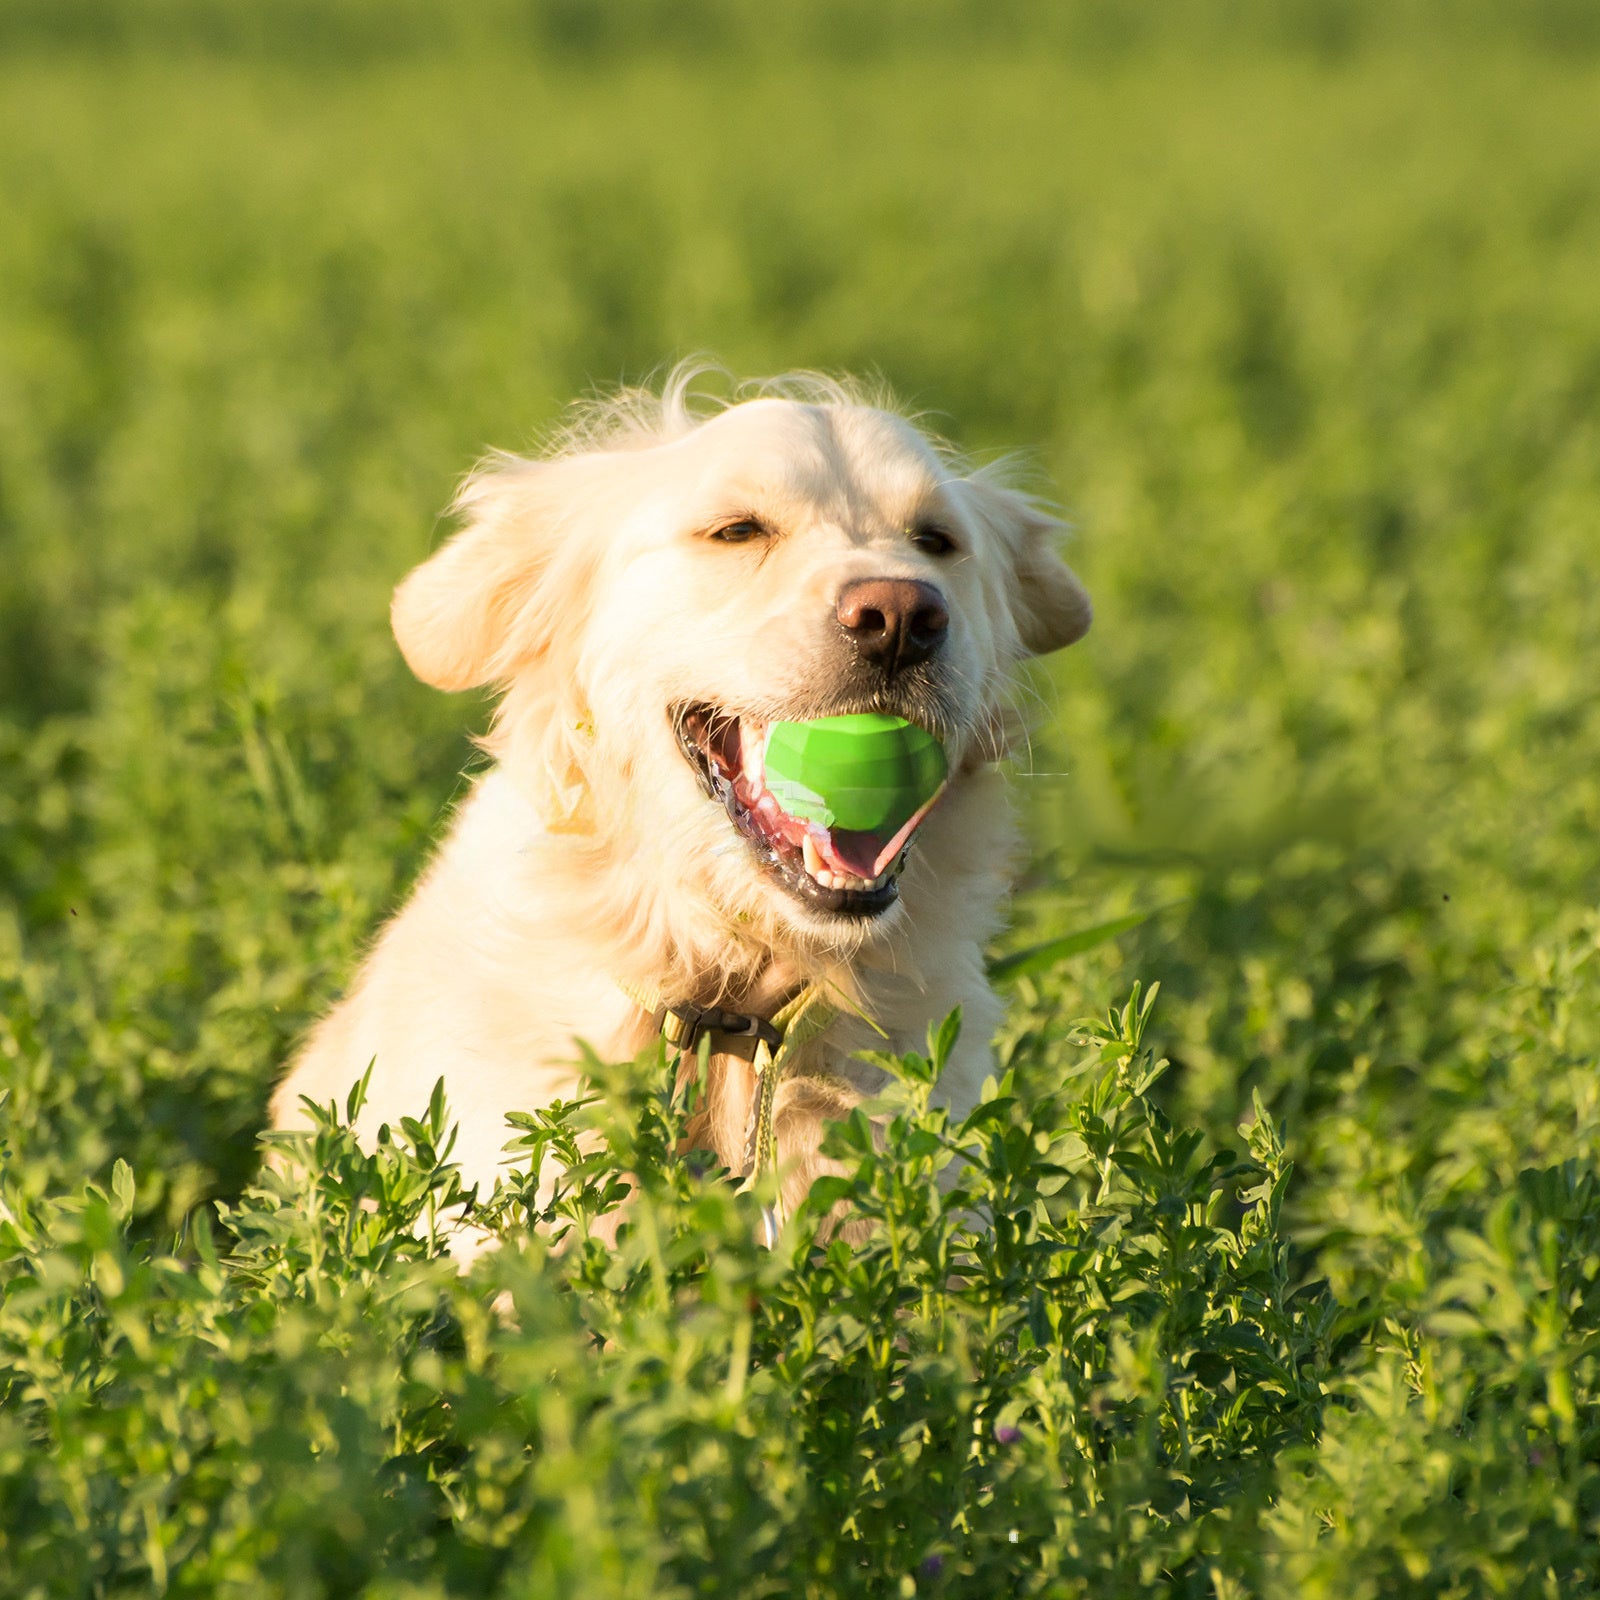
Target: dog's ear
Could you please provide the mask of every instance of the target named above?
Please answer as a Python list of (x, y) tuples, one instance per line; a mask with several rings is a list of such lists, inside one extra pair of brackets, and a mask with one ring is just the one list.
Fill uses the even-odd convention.
[(418, 678), (435, 687), (453, 692), (508, 681), (519, 669), (543, 653), (560, 618), (562, 592), (573, 599), (571, 587), (555, 579), (553, 569), (561, 563), (565, 528), (578, 486), (570, 482), (579, 461), (543, 463), (502, 455), (469, 477), (452, 507), (465, 525), (396, 588), (391, 609), (392, 628), (405, 660)]
[(1089, 630), (1093, 613), (1089, 596), (1055, 548), (1066, 526), (1023, 492), (988, 481), (981, 473), (963, 483), (971, 508), (999, 539), (1010, 558), (1009, 605), (1023, 651), (1030, 656), (1047, 654), (1076, 642)]

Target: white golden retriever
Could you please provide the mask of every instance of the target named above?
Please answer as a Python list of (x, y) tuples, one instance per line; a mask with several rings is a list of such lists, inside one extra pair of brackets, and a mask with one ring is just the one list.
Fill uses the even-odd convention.
[[(1021, 660), (1071, 644), (1090, 624), (1088, 597), (1052, 547), (1061, 525), (991, 471), (972, 470), (893, 411), (846, 384), (805, 377), (763, 385), (744, 402), (712, 407), (691, 397), (692, 371), (678, 371), (660, 395), (634, 391), (586, 409), (540, 460), (501, 455), (468, 479), (455, 506), (465, 525), (397, 588), (391, 622), (406, 660), (422, 681), (451, 692), (492, 684), (503, 694), (486, 744), (498, 762), (477, 782), (411, 900), (383, 929), (347, 997), (318, 1025), (272, 1101), (275, 1127), (303, 1123), (302, 1099), (337, 1101), (372, 1063), (360, 1134), (420, 1112), (440, 1076), (460, 1127), (456, 1156), (466, 1182), (491, 1191), (510, 1132), (504, 1115), (576, 1093), (576, 1038), (609, 1059), (631, 1059), (655, 1031), (641, 993), (769, 1018), (807, 983), (824, 984), (845, 1008), (796, 1058), (777, 1095), (776, 1144), (791, 1207), (820, 1170), (823, 1123), (882, 1086), (854, 1051), (922, 1048), (929, 1024), (961, 1005), (965, 1030), (936, 1092), (959, 1115), (969, 1109), (986, 1074), (999, 1004), (986, 983), (981, 945), (994, 930), (1015, 843), (1001, 774), (1011, 674)], [(896, 713), (944, 742), (952, 781), (890, 865), (787, 816), (762, 781), (758, 754), (766, 725), (865, 710)], [(754, 1079), (746, 1051), (717, 1036), (697, 1134), (734, 1171), (744, 1163)]]

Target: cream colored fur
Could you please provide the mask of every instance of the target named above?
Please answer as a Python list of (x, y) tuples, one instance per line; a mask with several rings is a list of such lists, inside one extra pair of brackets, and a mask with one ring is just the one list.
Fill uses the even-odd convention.
[[(1015, 843), (1000, 772), (1011, 672), (1022, 658), (1068, 644), (1089, 626), (1088, 600), (1051, 547), (1059, 524), (989, 474), (971, 471), (892, 411), (828, 380), (789, 380), (760, 397), (706, 412), (691, 403), (689, 373), (679, 373), (659, 397), (637, 392), (589, 409), (542, 459), (498, 457), (468, 480), (457, 502), (463, 528), (397, 589), (392, 624), (407, 661), (422, 680), (448, 691), (493, 684), (503, 693), (487, 742), (497, 764), (473, 787), (412, 899), (383, 929), (347, 996), (316, 1028), (272, 1100), (274, 1126), (302, 1124), (301, 1097), (334, 1102), (373, 1064), (361, 1135), (422, 1109), (440, 1076), (461, 1129), (456, 1154), (467, 1182), (492, 1190), (509, 1133), (504, 1116), (577, 1091), (576, 1038), (610, 1059), (630, 1059), (649, 1038), (649, 1024), (621, 985), (769, 1014), (804, 981), (825, 981), (874, 1020), (890, 1041), (846, 1013), (809, 1047), (778, 1101), (778, 1141), (792, 1202), (815, 1176), (824, 1121), (880, 1085), (856, 1050), (922, 1048), (929, 1023), (962, 1005), (964, 1034), (938, 1091), (959, 1114), (971, 1105), (986, 1073), (999, 1006), (985, 980), (980, 947), (994, 930)], [(942, 590), (952, 619), (936, 685), (906, 710), (944, 737), (956, 779), (914, 840), (898, 904), (877, 920), (855, 921), (810, 910), (768, 877), (677, 747), (668, 708), (697, 701), (772, 720), (836, 713), (850, 647), (834, 616), (839, 585), (859, 577), (918, 577)], [(739, 1165), (750, 1092), (749, 1067), (731, 1055), (715, 1059), (703, 1136), (731, 1166)], [(777, 531), (773, 539), (732, 546), (706, 537), (722, 520), (754, 512)], [(940, 557), (913, 548), (906, 530), (928, 516), (957, 536), (959, 551)]]

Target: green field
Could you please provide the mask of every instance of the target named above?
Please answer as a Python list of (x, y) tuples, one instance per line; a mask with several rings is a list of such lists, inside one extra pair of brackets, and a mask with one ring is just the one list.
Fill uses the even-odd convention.
[[(967, 3), (462, 1), (12, 0), (0, 34), (0, 1196), (0, 1595), (811, 1596), (1563, 1597), (1600, 1593), (1600, 16), (1585, 1)], [(487, 446), (526, 447), (573, 396), (703, 349), (744, 375), (801, 367), (877, 372), (963, 447), (1027, 452), (1075, 522), (1072, 556), (1098, 608), (1091, 637), (1038, 675), (1033, 750), (1014, 775), (1035, 850), (1001, 954), (1147, 912), (1121, 935), (1012, 977), (1002, 1084), (971, 1126), (967, 1198), (999, 1219), (977, 1239), (937, 1199), (914, 1061), (893, 1149), (837, 1188), (884, 1225), (867, 1245), (759, 1250), (748, 1204), (668, 1157), (675, 1117), (654, 1067), (599, 1073), (603, 1100), (527, 1131), (558, 1144), (595, 1119), (610, 1143), (564, 1206), (581, 1223), (627, 1167), (643, 1191), (618, 1252), (527, 1243), (530, 1197), (506, 1198), (506, 1247), (461, 1279), (412, 1228), (448, 1188), (437, 1115), (372, 1159), (331, 1126), (301, 1148), (307, 1171), (253, 1189), (273, 1074), (422, 863), (487, 711), (411, 682), (385, 627), (389, 588), (436, 541), (455, 480)]]

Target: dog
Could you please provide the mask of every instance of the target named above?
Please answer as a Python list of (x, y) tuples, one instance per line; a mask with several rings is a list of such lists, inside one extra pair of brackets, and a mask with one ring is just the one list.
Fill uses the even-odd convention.
[[(884, 1075), (857, 1052), (924, 1049), (928, 1028), (960, 1005), (964, 1028), (933, 1093), (959, 1118), (977, 1101), (1001, 1007), (986, 980), (982, 945), (996, 931), (1017, 843), (999, 762), (1014, 736), (1013, 688), (1019, 664), (1079, 640), (1092, 620), (1088, 595), (1055, 549), (1063, 524), (994, 468), (974, 469), (876, 393), (811, 375), (749, 386), (722, 403), (695, 392), (696, 369), (678, 369), (663, 386), (588, 403), (536, 459), (498, 454), (468, 477), (454, 505), (460, 529), (397, 587), (391, 626), (411, 671), (441, 691), (498, 690), (487, 748), (495, 763), (475, 782), (409, 902), (382, 929), (347, 995), (314, 1029), (271, 1101), (273, 1126), (293, 1129), (372, 1069), (357, 1137), (420, 1112), (441, 1076), (457, 1126), (462, 1181), (488, 1195), (506, 1160), (507, 1115), (579, 1093), (578, 1039), (609, 1060), (632, 1060), (662, 1025), (657, 1005), (722, 1008), (754, 1028), (804, 991), (827, 994), (827, 1025), (786, 1060), (770, 1116), (783, 1204), (792, 1209), (828, 1164), (819, 1152), (827, 1123), (883, 1088)], [(949, 776), (939, 798), (886, 865), (796, 823), (764, 786), (758, 753), (772, 724), (861, 712), (890, 713), (932, 733), (943, 745)], [(748, 1042), (715, 1033), (693, 1137), (734, 1173), (748, 1167), (757, 1083)]]

